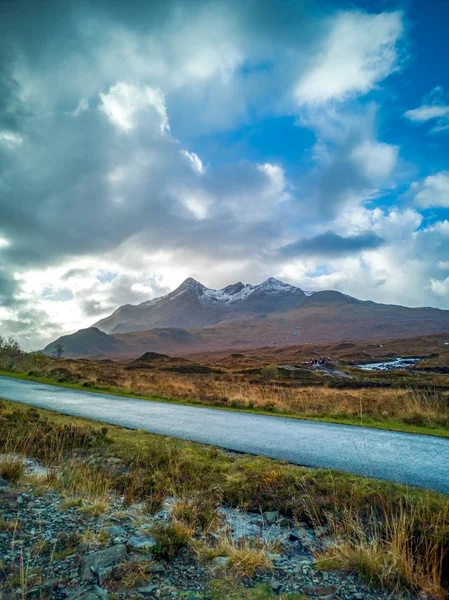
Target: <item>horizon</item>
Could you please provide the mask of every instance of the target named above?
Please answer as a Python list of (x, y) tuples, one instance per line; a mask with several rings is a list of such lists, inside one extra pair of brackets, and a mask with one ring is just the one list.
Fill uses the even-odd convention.
[(42, 347), (53, 340), (102, 319), (124, 304), (138, 304), (167, 294), (190, 276), (217, 290), (237, 281), (262, 282), (271, 277), (307, 291), (334, 290), (359, 299), (411, 307), (449, 308), (449, 74), (447, 70), (449, 6), (445, 0), (423, 1), (336, 0), (327, 2), (274, 0), (249, 2), (202, 0), (194, 4), (181, 0), (128, 5), (102, 0), (95, 3), (49, 0), (44, 9), (30, 0), (2, 4), (0, 71), (0, 334), (15, 337), (24, 348)]

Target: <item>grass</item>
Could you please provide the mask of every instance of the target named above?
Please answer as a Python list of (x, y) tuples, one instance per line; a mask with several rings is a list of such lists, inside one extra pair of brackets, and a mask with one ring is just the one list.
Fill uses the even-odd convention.
[[(395, 507), (388, 505), (383, 506), (380, 514), (372, 509), (363, 516), (349, 506), (341, 514), (328, 516), (332, 534), (336, 541), (335, 545), (317, 554), (317, 565), (323, 570), (331, 568), (351, 570), (362, 574), (369, 583), (398, 592), (405, 588), (426, 594), (432, 598), (444, 598), (448, 595), (441, 587), (441, 574), (444, 555), (441, 542), (448, 533), (449, 515), (448, 507), (439, 513), (436, 520), (429, 520), (428, 506), (424, 503), (416, 503), (411, 510), (405, 508), (404, 503), (400, 503)], [(419, 540), (414, 539), (414, 532), (423, 522), (427, 522), (428, 530), (427, 535)]]
[[(259, 512), (274, 510), (312, 526), (320, 524), (328, 527), (335, 542), (331, 554), (323, 553), (316, 557), (326, 566), (351, 569), (363, 574), (387, 589), (419, 590), (441, 595), (449, 575), (449, 567), (445, 554), (449, 548), (449, 497), (439, 494), (326, 470), (311, 470), (264, 458), (230, 454), (215, 448), (113, 426), (106, 430), (102, 424), (37, 409), (26, 409), (16, 403), (4, 402), (0, 411), (0, 450), (20, 452), (19, 442), (23, 444), (23, 453), (59, 467), (53, 472), (63, 471), (61, 476), (52, 475), (47, 485), (54, 485), (72, 497), (87, 497), (90, 504), (124, 496), (130, 488), (129, 497), (153, 508), (168, 496), (177, 498), (172, 525), (150, 534), (158, 537), (161, 555), (172, 557), (207, 532), (216, 517), (215, 508), (221, 504)], [(251, 572), (266, 559), (265, 548), (250, 547), (244, 540), (233, 545), (222, 539), (215, 544), (232, 560), (233, 570), (241, 575)], [(217, 553), (217, 548), (210, 544), (203, 552)], [(44, 450), (43, 439), (48, 441), (50, 447)]]
[(255, 576), (258, 571), (267, 570), (271, 570), (274, 566), (266, 554), (274, 550), (273, 544), (267, 544), (259, 540), (250, 540), (245, 538), (241, 538), (236, 541), (225, 535), (223, 535), (218, 538), (213, 545), (202, 542), (193, 543), (193, 548), (198, 559), (202, 562), (208, 562), (220, 557), (224, 557), (228, 559), (227, 568), (237, 576), (242, 577), (251, 578)]
[[(115, 387), (108, 389), (91, 384), (87, 387), (82, 383), (66, 381), (58, 381), (51, 377), (0, 370), (1, 376), (88, 392), (167, 403), (259, 414), (374, 428), (385, 430), (442, 437), (449, 437), (449, 407), (445, 408), (449, 401), (449, 396), (443, 396), (434, 389), (419, 390), (412, 387), (404, 389), (385, 389), (337, 390), (325, 387), (278, 389), (275, 383), (267, 386), (254, 387), (248, 384), (238, 386), (234, 393), (235, 397), (227, 399), (225, 395), (233, 391), (228, 382), (220, 383), (220, 393), (200, 400), (193, 397), (167, 397)], [(165, 379), (177, 381), (176, 377), (164, 375)]]
[(21, 479), (24, 474), (24, 467), (23, 460), (13, 455), (7, 455), (0, 458), (0, 477), (12, 483), (17, 483)]
[(160, 524), (153, 527), (146, 532), (152, 536), (157, 543), (157, 548), (152, 550), (158, 557), (169, 560), (177, 556), (182, 549), (188, 546), (192, 535), (192, 533), (190, 529), (176, 522), (169, 524)]
[(136, 559), (124, 562), (115, 567), (111, 575), (111, 580), (115, 581), (125, 588), (132, 588), (144, 586), (151, 581), (151, 574), (148, 569), (152, 565), (151, 561), (144, 561)]
[(247, 588), (243, 586), (238, 582), (231, 578), (226, 579), (211, 581), (208, 591), (207, 597), (211, 600), (300, 600), (307, 600), (307, 598), (301, 594), (296, 593), (274, 594), (268, 586), (264, 585), (257, 585), (253, 588)]

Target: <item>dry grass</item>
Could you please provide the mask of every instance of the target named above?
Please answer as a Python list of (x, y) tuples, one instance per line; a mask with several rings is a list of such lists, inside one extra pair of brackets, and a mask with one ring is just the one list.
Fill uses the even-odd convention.
[(216, 530), (219, 525), (221, 520), (217, 508), (215, 497), (199, 492), (197, 494), (177, 499), (172, 505), (172, 517), (174, 521), (192, 532), (192, 536), (197, 532), (210, 532)]
[(212, 545), (208, 545), (203, 541), (196, 541), (192, 543), (192, 547), (197, 557), (200, 562), (209, 562), (218, 557), (225, 557), (229, 559), (228, 565), (230, 570), (238, 577), (246, 577), (251, 578), (259, 571), (272, 569), (273, 565), (267, 554), (275, 549), (272, 544), (267, 544), (260, 540), (241, 538), (236, 541), (227, 536), (223, 535)]
[(110, 500), (114, 484), (110, 474), (106, 471), (100, 468), (94, 468), (79, 459), (73, 459), (64, 462), (59, 472), (51, 476), (53, 487), (62, 491), (74, 500), (77, 498), (82, 498), (83, 504), (86, 508), (95, 503), (106, 503)]
[[(403, 374), (395, 381), (393, 373), (364, 375), (368, 386), (355, 389), (351, 380), (340, 380), (338, 384), (345, 385), (347, 389), (328, 388), (329, 378), (321, 378), (316, 374), (305, 372), (304, 387), (300, 387), (301, 381), (280, 381), (275, 378), (276, 365), (264, 366), (260, 378), (229, 370), (219, 374), (186, 374), (149, 369), (126, 370), (126, 365), (97, 363), (93, 361), (58, 361), (57, 366), (50, 359), (38, 374), (63, 382), (103, 389), (107, 391), (133, 394), (185, 401), (194, 401), (202, 404), (234, 408), (255, 409), (284, 414), (291, 414), (309, 417), (348, 418), (362, 423), (368, 419), (382, 422), (392, 420), (425, 427), (449, 428), (449, 382), (447, 376), (433, 375), (433, 379), (441, 377), (447, 390), (442, 392), (429, 388), (418, 389), (413, 387), (414, 383), (421, 382), (423, 375), (418, 381), (413, 374)], [(370, 382), (388, 384), (386, 388), (370, 386)], [(264, 374), (268, 369), (270, 377), (264, 378)]]
[(153, 563), (150, 561), (140, 560), (136, 558), (135, 560), (128, 560), (118, 565), (113, 569), (110, 580), (114, 587), (115, 582), (115, 587), (134, 588), (148, 584), (152, 577), (149, 569)]
[(13, 483), (17, 483), (21, 479), (24, 474), (24, 468), (23, 459), (19, 457), (12, 455), (6, 455), (0, 458), (0, 477), (8, 481)]
[(371, 583), (398, 592), (404, 589), (427, 594), (432, 598), (447, 598), (447, 592), (441, 587), (444, 555), (448, 552), (444, 544), (449, 531), (449, 507), (447, 503), (437, 515), (430, 514), (429, 507), (432, 503), (430, 497), (427, 503), (424, 496), (419, 502), (410, 503), (406, 497), (396, 504), (386, 502), (381, 498), (378, 507), (361, 512), (354, 506), (350, 504), (338, 513), (334, 512), (326, 514), (326, 519), (334, 544), (315, 555), (320, 569), (345, 569), (360, 573)]

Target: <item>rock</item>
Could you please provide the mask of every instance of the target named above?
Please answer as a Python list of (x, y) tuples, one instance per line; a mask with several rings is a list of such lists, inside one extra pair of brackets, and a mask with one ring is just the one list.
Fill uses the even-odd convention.
[(302, 588), (302, 592), (308, 595), (312, 596), (318, 600), (331, 600), (335, 595), (337, 591), (337, 588), (333, 586), (321, 586), (308, 586)]
[(154, 584), (149, 584), (149, 585), (142, 587), (137, 588), (137, 591), (142, 594), (151, 594), (155, 592), (158, 588), (158, 586)]
[(126, 536), (126, 531), (123, 527), (119, 526), (108, 526), (104, 528), (104, 531), (108, 533), (111, 537), (119, 537)]
[(329, 528), (326, 526), (319, 526), (314, 529), (315, 536), (319, 538), (323, 537), (329, 533)]
[(282, 558), (283, 557), (279, 554), (275, 553), (267, 553), (267, 558), (272, 562), (277, 562), (281, 560)]
[(300, 530), (292, 528), (289, 533), (289, 541), (293, 542), (297, 541), (301, 542), (303, 539), (304, 535)]
[(137, 534), (129, 538), (127, 542), (127, 546), (132, 550), (143, 552), (147, 552), (157, 547), (158, 544), (154, 538), (148, 535), (144, 534)]
[(103, 570), (113, 566), (120, 562), (127, 554), (127, 550), (125, 544), (121, 544), (85, 555), (80, 562), (80, 577), (83, 582), (89, 580), (96, 575), (97, 579)]
[(82, 588), (78, 590), (69, 596), (68, 595), (68, 600), (108, 600), (108, 595), (107, 591), (98, 586), (94, 585), (86, 588)]
[(213, 566), (219, 568), (226, 568), (228, 567), (230, 562), (230, 558), (225, 556), (220, 556), (213, 559), (212, 562)]
[(275, 580), (272, 580), (270, 584), (273, 591), (273, 592), (277, 593), (281, 590), (282, 586), (282, 585), (279, 581), (274, 579)]
[(10, 489), (12, 487), (10, 482), (9, 482), (2, 477), (0, 477), (0, 491), (2, 491)]
[(31, 589), (26, 592), (26, 598), (41, 598), (46, 596), (59, 585), (60, 581), (59, 579), (52, 579), (44, 582), (42, 584)]
[(270, 525), (275, 523), (276, 521), (280, 516), (279, 512), (277, 511), (268, 511), (263, 513), (263, 517), (266, 522), (266, 523)]
[(151, 564), (146, 568), (146, 572), (151, 573), (161, 573), (165, 572), (165, 568), (163, 564), (161, 563), (156, 562)]

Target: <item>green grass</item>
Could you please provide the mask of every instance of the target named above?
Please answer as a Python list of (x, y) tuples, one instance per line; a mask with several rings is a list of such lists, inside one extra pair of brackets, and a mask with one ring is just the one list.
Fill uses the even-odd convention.
[(0, 370), (0, 376), (35, 382), (87, 392), (129, 398), (133, 398), (158, 402), (208, 408), (224, 411), (240, 412), (265, 415), (275, 417), (284, 417), (305, 420), (379, 429), (384, 430), (449, 438), (449, 432), (448, 428), (416, 425), (408, 424), (401, 421), (392, 419), (378, 420), (372, 417), (355, 418), (334, 415), (306, 416), (294, 413), (286, 412), (279, 413), (274, 410), (267, 411), (259, 408), (237, 407), (219, 407), (192, 399), (186, 400), (164, 398), (157, 396), (132, 393), (118, 388), (113, 391), (94, 386), (84, 387), (83, 384), (70, 382), (60, 382), (48, 377), (31, 376), (27, 374)]

